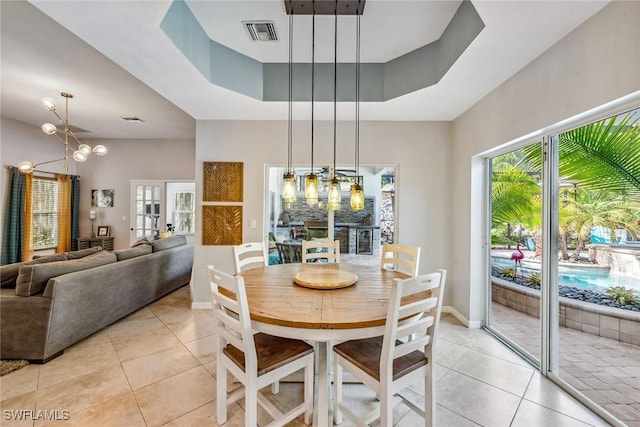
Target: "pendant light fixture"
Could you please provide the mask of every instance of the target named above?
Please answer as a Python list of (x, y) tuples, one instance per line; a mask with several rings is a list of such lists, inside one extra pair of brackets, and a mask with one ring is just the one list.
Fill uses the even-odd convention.
[(336, 2), (336, 7), (334, 17), (334, 100), (334, 116), (333, 120), (334, 124), (333, 135), (333, 168), (331, 171), (331, 177), (329, 181), (328, 200), (327, 205), (328, 211), (337, 211), (340, 209), (341, 199), (341, 194), (339, 180), (337, 179), (335, 174), (336, 170), (336, 158), (337, 136), (336, 129), (337, 111), (336, 106), (337, 108), (337, 0)]
[[(45, 134), (55, 136), (64, 146), (64, 157), (62, 158), (38, 163), (34, 163), (30, 161), (22, 161), (17, 164), (18, 169), (24, 173), (32, 173), (38, 166), (59, 161), (64, 161), (64, 170), (68, 172), (68, 161), (70, 157), (77, 162), (85, 162), (92, 153), (98, 156), (103, 156), (107, 154), (107, 148), (102, 145), (96, 145), (93, 149), (88, 145), (80, 141), (71, 129), (69, 122), (69, 99), (73, 98), (72, 94), (64, 92), (59, 94), (65, 98), (65, 116), (63, 118), (58, 114), (55, 103), (51, 98), (44, 98), (42, 102), (45, 108), (53, 113), (63, 127), (64, 139), (58, 135), (58, 129), (53, 123), (44, 123), (41, 128)], [(77, 149), (74, 150), (70, 144), (70, 139), (77, 144)]]
[[(312, 71), (311, 80), (311, 168), (310, 173), (306, 175), (305, 182), (305, 197), (308, 205), (313, 206), (318, 204), (318, 178), (314, 171), (314, 105), (315, 71), (315, 13), (313, 13), (312, 18), (312, 62), (311, 73)], [(313, 5), (315, 6), (315, 1)]]
[(288, 115), (288, 146), (287, 169), (283, 175), (282, 196), (285, 203), (295, 203), (297, 200), (297, 192), (295, 180), (295, 176), (293, 172), (292, 163), (292, 67), (293, 45), (293, 12), (289, 16), (289, 59), (288, 63), (289, 69), (289, 80)]
[(355, 176), (356, 182), (351, 186), (350, 203), (351, 209), (355, 211), (363, 210), (365, 202), (363, 188), (359, 181), (359, 162), (360, 142), (359, 138), (360, 116), (360, 43), (360, 17), (359, 13), (356, 17), (356, 100), (355, 139)]

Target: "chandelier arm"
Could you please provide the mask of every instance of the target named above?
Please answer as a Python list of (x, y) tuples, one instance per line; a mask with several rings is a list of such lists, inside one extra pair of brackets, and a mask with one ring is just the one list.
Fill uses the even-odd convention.
[(68, 132), (75, 140), (78, 145), (78, 148), (81, 144), (82, 146), (82, 142), (77, 138), (73, 132), (69, 129)]
[(52, 160), (47, 161), (38, 163), (34, 163), (34, 169), (35, 171), (35, 167), (42, 165), (51, 163), (61, 161), (67, 160), (68, 158), (69, 157), (65, 157), (63, 158)]
[(67, 124), (65, 121), (58, 113), (56, 109), (55, 108), (52, 110), (50, 110), (64, 126), (67, 127), (68, 122)]

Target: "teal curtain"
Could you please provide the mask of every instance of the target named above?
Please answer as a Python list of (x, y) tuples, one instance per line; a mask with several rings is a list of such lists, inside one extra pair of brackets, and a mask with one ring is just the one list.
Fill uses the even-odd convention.
[(6, 204), (3, 228), (2, 251), (0, 264), (4, 265), (22, 261), (23, 259), (25, 213), (24, 209), (26, 189), (26, 176), (16, 168), (10, 166), (8, 171), (9, 191)]
[(71, 176), (71, 239), (71, 247), (73, 251), (78, 250), (79, 226), (79, 215), (80, 193), (80, 181), (79, 176)]

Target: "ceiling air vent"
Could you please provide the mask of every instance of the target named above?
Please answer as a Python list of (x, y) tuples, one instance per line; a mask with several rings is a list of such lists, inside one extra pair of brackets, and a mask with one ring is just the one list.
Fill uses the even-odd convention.
[(243, 21), (242, 23), (252, 41), (277, 41), (278, 39), (274, 22), (272, 21)]

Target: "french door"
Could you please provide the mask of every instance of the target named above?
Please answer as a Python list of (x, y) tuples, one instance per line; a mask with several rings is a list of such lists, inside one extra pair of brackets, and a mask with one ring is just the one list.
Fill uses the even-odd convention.
[(131, 189), (130, 193), (131, 197), (130, 230), (130, 242), (132, 243), (145, 237), (151, 239), (159, 237), (161, 232), (164, 228), (165, 221), (164, 192), (164, 181), (131, 181)]

